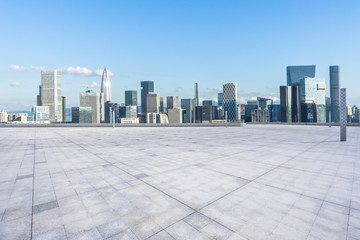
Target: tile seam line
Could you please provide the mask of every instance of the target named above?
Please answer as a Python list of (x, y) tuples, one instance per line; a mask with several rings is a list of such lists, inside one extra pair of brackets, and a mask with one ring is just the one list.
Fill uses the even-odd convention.
[(35, 188), (34, 190), (35, 184), (35, 169), (36, 151), (36, 126), (34, 129), (34, 141), (33, 150), (34, 154), (33, 161), (33, 174), (32, 191), (32, 202), (31, 219), (31, 225), (30, 240), (34, 239), (33, 238), (33, 224), (34, 206), (34, 196)]
[[(74, 144), (78, 146), (91, 154), (96, 157), (108, 163), (113, 165), (115, 167), (129, 175), (133, 177), (151, 187), (165, 195), (178, 202), (185, 206), (194, 211), (196, 211), (197, 210), (189, 206), (183, 202), (175, 198), (161, 190), (154, 186), (146, 182), (140, 178), (138, 178), (134, 175), (113, 164), (107, 160), (97, 155), (96, 155), (84, 147), (75, 143), (72, 141), (68, 139), (68, 140), (72, 142)], [(61, 136), (66, 139), (67, 139), (67, 138), (60, 134), (59, 135)]]

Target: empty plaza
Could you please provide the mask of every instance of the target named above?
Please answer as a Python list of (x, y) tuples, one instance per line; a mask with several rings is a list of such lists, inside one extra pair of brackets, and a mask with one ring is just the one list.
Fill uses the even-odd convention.
[(339, 127), (276, 125), (249, 125), (241, 127), (126, 127), (18, 127), (0, 128), (0, 239), (213, 239), (315, 239), (360, 239), (360, 127), (347, 127), (347, 142), (339, 142)]

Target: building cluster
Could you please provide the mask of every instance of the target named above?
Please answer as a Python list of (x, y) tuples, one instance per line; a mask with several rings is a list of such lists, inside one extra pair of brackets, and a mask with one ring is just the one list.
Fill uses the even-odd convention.
[[(199, 91), (199, 84), (195, 82), (194, 97), (181, 99), (177, 96), (167, 96), (165, 105), (164, 98), (155, 92), (154, 81), (144, 81), (140, 82), (141, 90), (141, 101), (139, 106), (137, 90), (125, 90), (125, 103), (115, 103), (111, 101), (111, 86), (108, 71), (104, 69), (101, 82), (101, 92), (96, 92), (89, 90), (80, 93), (80, 106), (71, 108), (72, 123), (98, 124), (103, 123), (124, 123), (128, 124), (147, 123), (156, 123), (160, 124), (171, 123), (218, 123), (227, 121), (234, 122), (316, 122), (321, 123), (330, 122), (339, 122), (340, 88), (339, 66), (330, 66), (330, 97), (326, 97), (326, 86), (325, 79), (317, 77), (315, 73), (316, 66), (287, 66), (287, 86), (280, 86), (280, 104), (274, 104), (272, 99), (259, 97), (254, 100), (248, 100), (246, 104), (237, 104), (237, 83), (224, 83), (222, 92), (218, 93), (217, 105), (211, 99), (200, 102)], [(65, 109), (66, 105), (66, 98), (62, 96), (61, 77), (61, 70), (41, 71), (41, 83), (37, 97), (37, 105), (32, 108), (31, 123), (61, 123), (66, 121)], [(28, 122), (28, 114), (14, 113), (7, 114), (6, 110), (0, 110), (0, 122), (21, 123)], [(358, 107), (347, 106), (348, 122), (359, 123), (360, 115)]]

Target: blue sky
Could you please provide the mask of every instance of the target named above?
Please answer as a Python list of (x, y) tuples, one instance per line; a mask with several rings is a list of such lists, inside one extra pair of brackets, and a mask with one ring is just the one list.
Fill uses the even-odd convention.
[[(347, 87), (348, 104), (360, 105), (360, 23), (360, 1), (322, 1), (295, 0), (277, 1), (80, 1), (13, 1), (1, 0), (0, 5), (0, 109), (15, 110), (30, 110), (31, 106), (36, 104), (36, 97), (41, 79), (40, 69), (63, 69), (68, 74), (63, 74), (63, 93), (67, 98), (67, 107), (79, 106), (79, 93), (85, 90), (85, 85), (94, 86), (93, 90), (99, 91), (101, 77), (95, 72), (106, 67), (114, 74), (111, 78), (113, 102), (124, 103), (124, 91), (130, 89), (137, 90), (140, 99), (140, 81), (151, 80), (155, 82), (155, 91), (164, 97), (174, 95), (184, 98), (193, 97), (194, 82), (200, 82), (200, 97), (207, 99), (215, 99), (224, 82), (236, 82), (239, 88), (238, 95), (240, 103), (257, 96), (272, 97), (277, 100), (279, 96), (279, 85), (286, 85), (286, 65), (317, 65), (316, 76), (325, 78), (328, 86), (329, 74), (328, 65), (340, 65), (341, 87)], [(69, 66), (76, 69), (70, 72)], [(78, 72), (75, 67), (81, 68)]]

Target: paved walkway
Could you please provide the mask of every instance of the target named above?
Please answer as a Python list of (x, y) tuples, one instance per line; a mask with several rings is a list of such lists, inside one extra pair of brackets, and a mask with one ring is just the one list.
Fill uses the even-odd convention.
[(360, 239), (360, 127), (348, 127), (348, 142), (339, 142), (339, 128), (307, 126), (255, 126), (226, 128), (18, 128), (0, 128), (0, 239), (202, 239)]

